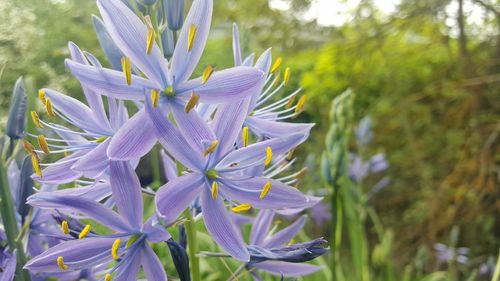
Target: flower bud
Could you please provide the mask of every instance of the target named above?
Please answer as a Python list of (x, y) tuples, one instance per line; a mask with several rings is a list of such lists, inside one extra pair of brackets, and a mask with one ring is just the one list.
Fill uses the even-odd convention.
[(180, 30), (183, 24), (184, 14), (184, 8), (185, 0), (163, 0), (163, 6), (164, 14), (167, 19), (168, 28), (174, 31)]
[(33, 187), (34, 185), (31, 176), (33, 174), (33, 170), (31, 160), (31, 156), (26, 156), (24, 159), (21, 167), (19, 183), (17, 194), (16, 208), (23, 221), (28, 214), (30, 209), (30, 205), (26, 204), (27, 198), (33, 194)]
[(13, 91), (10, 105), (9, 112), (6, 129), (6, 134), (12, 139), (19, 139), (25, 136), (25, 120), (27, 104), (27, 98), (23, 81), (21, 76), (16, 82)]
[(115, 70), (121, 70), (122, 65), (121, 64), (121, 58), (124, 56), (120, 50), (113, 41), (108, 33), (104, 24), (101, 19), (94, 15), (93, 14), (92, 20), (97, 37), (101, 47), (102, 48), (107, 59)]
[(170, 59), (172, 57), (174, 50), (175, 45), (174, 41), (173, 32), (168, 28), (166, 28), (163, 32), (161, 38), (162, 39), (163, 51), (165, 57)]

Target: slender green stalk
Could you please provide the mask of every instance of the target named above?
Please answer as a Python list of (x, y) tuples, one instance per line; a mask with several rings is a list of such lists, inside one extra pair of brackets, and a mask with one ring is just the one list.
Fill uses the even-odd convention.
[(151, 163), (153, 176), (153, 180), (152, 187), (156, 189), (157, 188), (161, 185), (161, 174), (160, 163), (159, 150), (157, 146), (154, 146), (151, 155)]
[(492, 279), (492, 281), (496, 281), (499, 280), (500, 276), (500, 251), (499, 254), (496, 265), (494, 273)]
[(338, 249), (337, 238), (337, 234), (338, 214), (339, 210), (336, 208), (339, 208), (338, 199), (338, 190), (335, 186), (334, 188), (331, 200), (331, 206), (332, 228), (330, 240), (331, 246), (331, 263), (330, 267), (332, 272), (332, 280), (335, 281), (337, 280), (337, 267), (338, 261), (337, 257), (339, 256), (337, 253)]
[(187, 221), (185, 224), (187, 237), (188, 241), (188, 252), (190, 259), (190, 265), (192, 280), (195, 281), (200, 281), (199, 257), (197, 256), (198, 246), (196, 234), (195, 222), (194, 221), (190, 210), (186, 210)]

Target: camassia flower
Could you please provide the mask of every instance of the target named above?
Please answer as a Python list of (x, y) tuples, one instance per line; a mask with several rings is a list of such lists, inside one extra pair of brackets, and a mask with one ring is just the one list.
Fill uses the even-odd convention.
[[(16, 256), (15, 252), (13, 253), (7, 249), (0, 246), (0, 280), (3, 281), (12, 281), (14, 277), (17, 263), (16, 260)], [(4, 235), (2, 231), (0, 229), (0, 238)], [(1, 242), (2, 238), (0, 241)]]
[(187, 173), (170, 181), (158, 190), (156, 197), (157, 211), (165, 221), (173, 221), (199, 195), (205, 225), (215, 241), (227, 252), (237, 259), (243, 261), (249, 261), (250, 257), (239, 231), (231, 221), (224, 203), (227, 202), (235, 212), (247, 211), (252, 207), (268, 209), (275, 209), (300, 206), (308, 203), (309, 199), (296, 189), (279, 181), (261, 176), (249, 176), (246, 171), (262, 164), (267, 165), (271, 164), (273, 155), (282, 155), (294, 148), (307, 138), (303, 133), (263, 141), (235, 149), (235, 144), (241, 136), (241, 128), (246, 116), (249, 100), (242, 100), (233, 104), (222, 105), (218, 108), (210, 127), (204, 122), (194, 123), (194, 129), (181, 131), (170, 122), (165, 111), (152, 106), (151, 102), (146, 102), (146, 111), (150, 115), (160, 142), (171, 156), (183, 164), (188, 169)]
[[(282, 58), (278, 58), (273, 64), (272, 61), (271, 49), (268, 49), (259, 57), (254, 67), (264, 72), (266, 79), (252, 94), (247, 117), (245, 121), (244, 126), (258, 136), (271, 138), (301, 132), (308, 132), (313, 125), (309, 124), (284, 122), (285, 120), (297, 117), (303, 111), (307, 97), (304, 95), (298, 98), (298, 95), (302, 89), (298, 89), (282, 98), (272, 102), (268, 102), (279, 93), (282, 89), (288, 85), (291, 73), (290, 68), (286, 68), (284, 72), (284, 78), (281, 79), (280, 69), (282, 62)], [(233, 28), (233, 44), (234, 62), (235, 66), (252, 66), (254, 59), (254, 54), (249, 55), (246, 59), (242, 60), (242, 56), (240, 47), (238, 26), (234, 23)], [(297, 99), (297, 104), (293, 104)]]
[[(237, 67), (216, 72), (210, 66), (199, 79), (188, 80), (199, 61), (207, 40), (211, 22), (213, 4), (211, 0), (194, 0), (180, 32), (171, 61), (164, 58), (162, 51), (156, 41), (157, 33), (146, 19), (146, 24), (125, 5), (120, 0), (98, 0), (97, 2), (105, 26), (110, 36), (123, 53), (122, 63), (123, 73), (115, 70), (86, 65), (73, 60), (66, 60), (66, 65), (80, 82), (100, 94), (122, 99), (135, 100), (143, 100), (148, 96), (153, 106), (172, 113), (181, 130), (189, 130), (192, 123), (201, 118), (196, 114), (187, 114), (199, 103), (223, 103), (241, 99), (251, 94), (254, 88), (258, 87), (263, 79), (262, 71), (249, 67)], [(122, 136), (135, 136), (139, 127), (149, 136), (154, 132), (152, 123), (141, 110), (133, 120), (122, 127)], [(136, 138), (122, 137), (111, 144), (107, 152), (111, 158), (127, 160), (138, 156), (136, 151), (121, 150), (122, 142), (130, 143), (135, 142), (134, 146), (141, 147), (142, 142)], [(132, 64), (144, 74), (145, 78), (132, 74)]]
[[(44, 122), (36, 113), (32, 112), (33, 121), (40, 129), (44, 128), (52, 130), (58, 136), (30, 135), (37, 139), (39, 149), (34, 151), (36, 155), (49, 154), (64, 154), (65, 156), (53, 163), (37, 163), (38, 157), (33, 157), (37, 181), (44, 183), (58, 184), (67, 183), (84, 176), (88, 178), (96, 178), (108, 170), (109, 162), (106, 152), (115, 137), (118, 138), (139, 139), (138, 141), (120, 142), (119, 149), (123, 151), (136, 151), (138, 156), (142, 156), (149, 151), (156, 141), (154, 137), (149, 135), (138, 126), (133, 136), (119, 134), (119, 130), (128, 119), (128, 113), (123, 101), (112, 98), (107, 98), (109, 111), (108, 116), (103, 105), (102, 97), (89, 88), (82, 84), (88, 106), (81, 102), (71, 97), (50, 89), (40, 89), (39, 94), (40, 100), (45, 106), (49, 120)], [(70, 42), (69, 49), (73, 59), (85, 65), (100, 65), (96, 58), (89, 54), (85, 54), (74, 44)], [(52, 122), (54, 118), (59, 118), (75, 129), (57, 124)], [(135, 123), (141, 116), (133, 116), (127, 124)], [(134, 147), (138, 142), (142, 142), (140, 148)], [(46, 167), (42, 171), (40, 167)]]
[(78, 239), (72, 239), (71, 234), (76, 235), (75, 231), (67, 221), (61, 222), (61, 231), (69, 240), (55, 246), (29, 261), (25, 267), (33, 272), (61, 272), (90, 269), (98, 265), (116, 263), (113, 267), (106, 272), (104, 279), (110, 281), (112, 277), (118, 280), (137, 280), (137, 275), (142, 265), (147, 280), (167, 280), (166, 274), (160, 261), (147, 242), (155, 243), (168, 240), (170, 236), (163, 227), (157, 227), (153, 217), (142, 223), (143, 205), (139, 180), (129, 162), (110, 161), (110, 175), (112, 191), (112, 195), (117, 207), (118, 213), (92, 200), (82, 197), (49, 193), (38, 193), (29, 198), (28, 203), (35, 207), (57, 209), (61, 211), (80, 213), (113, 230), (112, 234), (98, 234), (93, 232), (91, 224), (87, 224), (83, 229), (77, 228)]

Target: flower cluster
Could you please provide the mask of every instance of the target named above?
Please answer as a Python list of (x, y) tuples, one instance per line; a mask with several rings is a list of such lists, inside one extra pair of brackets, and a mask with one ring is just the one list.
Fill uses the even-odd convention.
[[(192, 78), (206, 44), (210, 29), (213, 5), (212, 0), (195, 0), (184, 18), (184, 0), (143, 1), (97, 0), (101, 18), (94, 15), (92, 19), (100, 44), (112, 68), (106, 68), (94, 55), (81, 50), (75, 43), (69, 42), (70, 57), (64, 63), (82, 86), (86, 103), (54, 90), (43, 88), (37, 94), (46, 112), (43, 116), (33, 110), (30, 114), (38, 132), (29, 132), (23, 144), (28, 154), (19, 170), (13, 160), (11, 187), (15, 197), (20, 226), (27, 229), (29, 261), (25, 265), (34, 279), (54, 276), (62, 280), (85, 278), (91, 280), (137, 280), (141, 267), (147, 280), (167, 280), (164, 265), (153, 249), (155, 243), (168, 242), (180, 277), (181, 261), (186, 259), (185, 243), (176, 244), (167, 230), (171, 227), (202, 220), (210, 236), (228, 256), (242, 262), (242, 269), (260, 269), (279, 276), (299, 276), (317, 271), (319, 267), (300, 263), (314, 259), (327, 251), (324, 240), (320, 239), (293, 244), (291, 240), (304, 226), (306, 217), (302, 217), (282, 230), (272, 228), (274, 215), (281, 213), (298, 213), (315, 205), (321, 199), (305, 195), (294, 186), (302, 172), (288, 172), (294, 163), (293, 150), (306, 140), (313, 125), (286, 122), (302, 112), (306, 101), (306, 95), (299, 97), (300, 89), (280, 98), (275, 98), (289, 85), (290, 69), (281, 70), (282, 58), (273, 61), (269, 48), (254, 63), (254, 55), (242, 58), (237, 25), (233, 29), (234, 67), (220, 70), (208, 65), (199, 78)], [(158, 151), (154, 147), (158, 142), (162, 146), (161, 157), (167, 182), (157, 190), (142, 187), (135, 169), (146, 154)], [(252, 220), (253, 228), (246, 244), (239, 219)], [(143, 196), (154, 196), (155, 212), (146, 214)], [(13, 133), (21, 138), (24, 130), (23, 121), (14, 118)], [(0, 257), (1, 265), (16, 253), (3, 251)], [(33, 183), (25, 171), (43, 187), (33, 194)], [(253, 270), (252, 274), (257, 280), (260, 276)], [(24, 104), (15, 108), (25, 110)]]

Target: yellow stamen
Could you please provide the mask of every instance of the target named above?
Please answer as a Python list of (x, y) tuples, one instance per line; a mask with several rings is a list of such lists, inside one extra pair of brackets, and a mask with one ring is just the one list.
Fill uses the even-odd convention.
[(206, 156), (211, 153), (214, 152), (217, 147), (219, 143), (219, 141), (218, 140), (214, 140), (210, 146), (204, 151), (204, 156)]
[(248, 146), (249, 142), (249, 130), (248, 126), (245, 126), (242, 131), (242, 138), (244, 147)]
[(64, 152), (64, 156), (66, 157), (71, 155), (72, 154), (68, 152)]
[(293, 149), (289, 151), (287, 156), (287, 160), (291, 160), (293, 156), (294, 150), (295, 149)]
[(214, 182), (213, 180), (211, 190), (211, 194), (213, 199), (216, 200), (218, 195), (218, 184), (215, 180)]
[(286, 104), (285, 108), (288, 109), (292, 106), (295, 100), (295, 97), (297, 96), (294, 95), (292, 96), (288, 99), (288, 103)]
[(47, 114), (51, 117), (55, 117), (55, 113), (54, 113), (52, 104), (49, 98), (46, 98), (45, 101), (45, 108), (47, 112)]
[(155, 41), (155, 33), (154, 29), (150, 28), (151, 29), (148, 29), (147, 39), (146, 52), (148, 55), (150, 54)]
[(269, 146), (267, 146), (266, 149), (266, 158), (264, 162), (265, 166), (267, 166), (271, 163), (273, 156), (273, 152), (271, 147)]
[(38, 139), (38, 143), (40, 147), (45, 154), (49, 154), (50, 152), (48, 145), (48, 144), (44, 135), (40, 135), (36, 138)]
[(108, 273), (105, 275), (105, 279), (103, 280), (107, 281), (111, 281), (112, 279), (112, 275)]
[(94, 141), (97, 143), (101, 143), (105, 141), (105, 139), (106, 141), (108, 137), (107, 136), (103, 136), (98, 138)]
[(121, 239), (116, 239), (113, 244), (111, 249), (111, 253), (114, 260), (115, 260), (119, 259), (118, 250), (120, 245), (122, 241)]
[(202, 83), (203, 85), (206, 84), (206, 83), (213, 73), (214, 72), (214, 68), (210, 65), (208, 65), (205, 69), (203, 73), (202, 79)]
[(67, 221), (65, 220), (63, 220), (61, 224), (61, 229), (64, 234), (69, 234), (70, 230), (69, 232), (69, 225)]
[(307, 96), (305, 95), (303, 95), (299, 100), (297, 103), (295, 110), (295, 115), (294, 117), (298, 116), (303, 110), (304, 107), (307, 100)]
[(273, 85), (275, 87), (279, 85), (281, 81), (281, 70), (280, 72), (279, 70), (275, 72), (276, 79)]
[(281, 65), (282, 61), (282, 58), (280, 57), (278, 57), (274, 63), (271, 68), (271, 72), (275, 72)]
[(42, 177), (42, 171), (39, 162), (38, 156), (34, 153), (32, 153), (31, 156), (32, 163), (33, 169), (34, 170), (36, 175), (40, 177)]
[(67, 270), (68, 268), (67, 264), (66, 266), (65, 264), (62, 256), (58, 256), (57, 259), (57, 264), (59, 268), (63, 270)]
[(307, 173), (308, 169), (307, 167), (303, 167), (297, 174), (295, 178), (297, 178), (297, 179), (301, 178)]
[(125, 76), (127, 85), (129, 85), (130, 86), (132, 82), (131, 79), (132, 78), (131, 75), (132, 71), (131, 70), (131, 63), (130, 58), (126, 57), (122, 57), (121, 61), (122, 65), (122, 69)]
[(200, 97), (193, 91), (190, 98), (185, 107), (185, 113), (188, 113), (198, 104), (199, 100)]
[(34, 150), (35, 149), (33, 145), (29, 142), (25, 140), (23, 140), (23, 146), (27, 153), (34, 155), (33, 154), (35, 153)]
[(188, 38), (188, 49), (189, 53), (191, 51), (193, 47), (196, 34), (197, 30), (197, 29), (196, 25), (192, 24), (191, 24), (189, 29)]
[(80, 233), (79, 235), (79, 239), (83, 239), (84, 238), (90, 233), (91, 229), (91, 225), (87, 224), (84, 228)]
[(43, 89), (40, 89), (38, 92), (39, 99), (41, 103), (45, 105), (46, 101), (46, 97), (45, 92)]
[(246, 212), (250, 210), (252, 207), (252, 205), (248, 203), (245, 203), (241, 204), (232, 208), (231, 210), (236, 213)]
[(284, 85), (287, 86), (289, 82), (290, 76), (290, 68), (286, 68), (284, 75)]
[(42, 123), (41, 125), (40, 119), (37, 113), (35, 112), (37, 111), (31, 111), (31, 115), (33, 123), (39, 128), (43, 128)]
[(152, 89), (151, 92), (152, 105), (156, 108), (157, 107), (159, 102), (160, 92), (159, 90)]
[(262, 200), (263, 199), (266, 197), (270, 190), (272, 185), (272, 181), (268, 181), (264, 186), (262, 190), (259, 198)]

